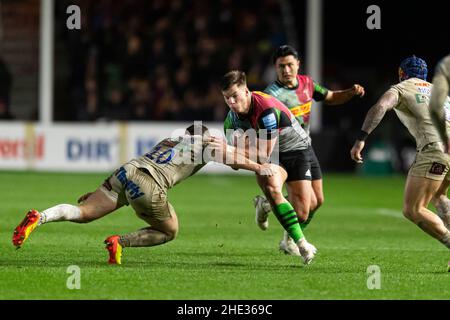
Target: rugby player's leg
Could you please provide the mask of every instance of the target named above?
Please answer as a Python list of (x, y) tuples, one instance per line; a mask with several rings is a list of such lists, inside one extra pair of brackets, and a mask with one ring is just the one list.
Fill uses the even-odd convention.
[(433, 195), (432, 202), (433, 204), (436, 209), (438, 215), (443, 221), (448, 230), (450, 230), (450, 199), (448, 199), (447, 194), (450, 183), (450, 180), (444, 179), (438, 190), (434, 196)]
[(311, 149), (311, 156), (310, 163), (311, 177), (312, 183), (311, 181), (312, 191), (311, 196), (310, 209), (308, 218), (302, 225), (303, 230), (310, 223), (314, 216), (317, 211), (323, 203), (324, 201), (322, 173), (319, 161), (312, 147)]
[(309, 215), (306, 221), (302, 223), (302, 227), (303, 229), (307, 227), (315, 215), (317, 211), (322, 205), (324, 202), (322, 179), (318, 179), (316, 180), (312, 180), (311, 183), (312, 190), (311, 194), (311, 198)]
[(274, 175), (269, 177), (258, 175), (256, 176), (258, 184), (265, 195), (271, 206), (273, 211), (281, 225), (296, 242), (304, 237), (296, 214), (294, 208), (283, 195), (282, 190), (283, 185), (287, 177), (286, 171), (282, 168), (278, 166), (278, 172)]
[(24, 219), (15, 229), (13, 235), (13, 243), (16, 247), (20, 248), (30, 235), (38, 226), (46, 223), (62, 221), (69, 221), (79, 223), (86, 223), (102, 217), (118, 208), (117, 202), (108, 197), (99, 188), (96, 191), (85, 196), (85, 201), (78, 206), (67, 204), (60, 204), (40, 212), (36, 210), (30, 210)]
[[(294, 207), (301, 227), (303, 231), (306, 226), (305, 222), (308, 222), (310, 206), (311, 197), (313, 192), (312, 191), (311, 180), (297, 180), (295, 181), (290, 181), (286, 182), (287, 189), (290, 201)], [(291, 241), (285, 233), (283, 238), (280, 242), (280, 249), (286, 253), (296, 255), (296, 252), (292, 250), (292, 245), (290, 245)], [(317, 249), (311, 245), (314, 255), (317, 251)]]
[(310, 209), (311, 200), (313, 191), (312, 184), (310, 180), (298, 180), (294, 181), (290, 181), (286, 182), (287, 189), (289, 197), (289, 201), (293, 204), (294, 208), (297, 213), (298, 218), (301, 224), (305, 223), (308, 220)]
[(271, 205), (273, 211), (278, 220), (285, 230), (288, 236), (292, 238), (298, 250), (298, 254), (292, 253), (293, 254), (302, 256), (304, 264), (309, 264), (315, 256), (315, 248), (307, 242), (304, 236), (295, 211), (293, 206), (285, 198), (282, 193), (282, 187), (287, 177), (287, 173), (283, 168), (279, 167), (277, 174), (270, 177), (257, 175), (257, 180), (260, 187)]
[(442, 243), (448, 248), (450, 249), (450, 232), (445, 226), (443, 222), (440, 218), (427, 208), (429, 203), (440, 187), (442, 183), (442, 181), (408, 175), (405, 188), (405, 193), (403, 213), (408, 219), (420, 227), (425, 232)]
[(69, 221), (79, 223), (88, 223), (104, 216), (119, 208), (117, 201), (110, 198), (99, 188), (96, 191), (90, 194), (77, 206), (66, 204), (61, 204), (45, 210), (41, 214), (41, 224), (45, 223), (61, 221)]
[(143, 228), (134, 232), (124, 235), (120, 236), (120, 242), (123, 247), (147, 247), (159, 245), (173, 240), (177, 237), (179, 226), (177, 216), (172, 206), (171, 213), (171, 217), (165, 220), (161, 220), (150, 217), (146, 217), (145, 221), (150, 224), (150, 227)]
[(168, 200), (167, 195), (167, 190), (160, 187), (153, 177), (144, 170), (137, 170), (132, 174), (133, 182), (139, 190), (140, 195), (136, 197), (128, 193), (126, 195), (129, 203), (135, 211), (137, 216), (149, 224), (150, 226), (122, 236), (120, 236), (120, 242), (123, 247), (148, 247), (163, 244), (174, 239), (178, 232), (178, 219), (175, 210)]
[(109, 237), (105, 240), (106, 248), (109, 252), (109, 264), (121, 264), (122, 250), (126, 247), (148, 247), (162, 244), (172, 240), (176, 237), (178, 230), (178, 219), (175, 211), (172, 205), (167, 201), (167, 190), (161, 188), (151, 175), (148, 174), (146, 170), (129, 168), (128, 182), (133, 184), (133, 188), (125, 192), (126, 200), (132, 207), (138, 217), (147, 222), (151, 226), (123, 235), (114, 235)]

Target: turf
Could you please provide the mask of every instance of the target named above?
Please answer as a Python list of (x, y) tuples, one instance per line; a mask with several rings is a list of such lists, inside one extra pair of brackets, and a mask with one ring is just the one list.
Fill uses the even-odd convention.
[[(22, 249), (16, 251), (11, 244), (12, 231), (29, 208), (43, 209), (59, 203), (74, 203), (81, 194), (95, 189), (105, 178), (105, 174), (76, 174), (0, 172), (0, 194), (2, 198), (0, 239), (0, 299), (267, 299), (450, 299), (450, 274), (446, 270), (450, 252), (438, 242), (425, 234), (401, 215), (404, 177), (374, 178), (349, 175), (326, 175), (324, 183), (326, 202), (305, 232), (309, 241), (320, 250), (312, 265), (304, 267), (298, 257), (286, 256), (277, 250), (282, 231), (274, 216), (270, 216), (270, 229), (264, 232), (260, 231), (254, 223), (254, 211), (251, 200), (258, 191), (253, 176), (214, 176), (198, 175), (183, 182), (170, 191), (169, 197), (179, 216), (180, 230), (177, 240), (164, 245), (150, 248), (130, 248), (125, 250), (121, 267), (106, 264), (107, 254), (102, 242), (108, 235), (126, 233), (145, 226), (128, 206), (98, 221), (82, 225), (65, 222), (44, 225), (35, 231)], [(373, 264), (381, 269), (381, 288), (372, 290), (368, 289), (368, 268)], [(80, 267), (81, 289), (70, 290), (66, 285), (69, 278), (68, 267), (74, 265)]]

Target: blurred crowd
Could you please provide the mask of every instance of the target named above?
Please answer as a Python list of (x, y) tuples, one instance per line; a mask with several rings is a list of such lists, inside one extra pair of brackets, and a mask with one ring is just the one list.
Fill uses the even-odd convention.
[[(241, 69), (246, 71), (250, 88), (262, 90), (270, 79), (270, 57), (274, 48), (286, 42), (279, 1), (275, 0), (250, 1), (222, 0), (217, 1), (197, 0), (126, 0), (122, 1), (104, 0), (71, 1), (82, 8), (82, 30), (75, 32), (67, 30), (64, 19), (57, 23), (59, 30), (57, 40), (63, 48), (67, 61), (69, 78), (64, 93), (65, 101), (55, 101), (56, 108), (66, 108), (61, 117), (72, 117), (64, 120), (94, 121), (99, 120), (187, 120), (202, 119), (206, 121), (222, 121), (227, 111), (218, 84), (222, 75), (230, 69)], [(63, 19), (68, 3), (56, 1)]]

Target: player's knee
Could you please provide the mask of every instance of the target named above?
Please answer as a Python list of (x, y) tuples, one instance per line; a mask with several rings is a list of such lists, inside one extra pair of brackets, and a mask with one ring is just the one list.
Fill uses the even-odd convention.
[(409, 220), (415, 223), (415, 222), (419, 220), (419, 211), (417, 207), (413, 206), (405, 206), (403, 209), (403, 215)]
[(82, 206), (79, 207), (80, 211), (80, 218), (76, 220), (72, 220), (73, 222), (78, 223), (88, 223), (93, 221), (94, 220), (95, 220), (94, 216), (90, 213), (88, 209)]
[(174, 228), (172, 229), (171, 229), (166, 232), (167, 238), (167, 242), (174, 240), (177, 237), (178, 233), (178, 228)]
[(280, 189), (274, 186), (270, 185), (268, 185), (267, 187), (266, 185), (265, 192), (266, 196), (273, 200), (276, 203), (281, 201), (284, 197)]

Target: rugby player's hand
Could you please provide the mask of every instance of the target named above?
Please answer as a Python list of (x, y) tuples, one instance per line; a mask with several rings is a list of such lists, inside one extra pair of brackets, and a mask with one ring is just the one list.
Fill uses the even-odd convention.
[(263, 176), (270, 176), (268, 177), (275, 175), (277, 172), (277, 167), (274, 165), (270, 163), (263, 163), (265, 164), (261, 164), (259, 169), (258, 171), (258, 175)]
[(363, 97), (365, 93), (365, 90), (363, 86), (362, 88), (362, 86), (358, 84), (354, 84), (352, 89), (354, 97), (355, 96)]
[(88, 198), (89, 198), (89, 196), (94, 192), (91, 192), (87, 193), (83, 195), (79, 198), (77, 202), (79, 203), (79, 204), (83, 202)]
[(365, 145), (365, 143), (364, 141), (356, 140), (355, 143), (350, 152), (351, 157), (355, 162), (359, 163), (363, 163), (363, 159), (361, 155), (361, 151), (362, 151)]
[(226, 160), (227, 150), (228, 152), (228, 146), (226, 140), (222, 138), (212, 136), (208, 138), (208, 149), (212, 150), (211, 156), (212, 154), (214, 161), (221, 163)]
[(219, 137), (211, 136), (210, 138), (209, 136), (209, 141), (208, 145), (214, 150), (223, 152), (225, 154), (227, 150), (227, 143), (225, 139)]

